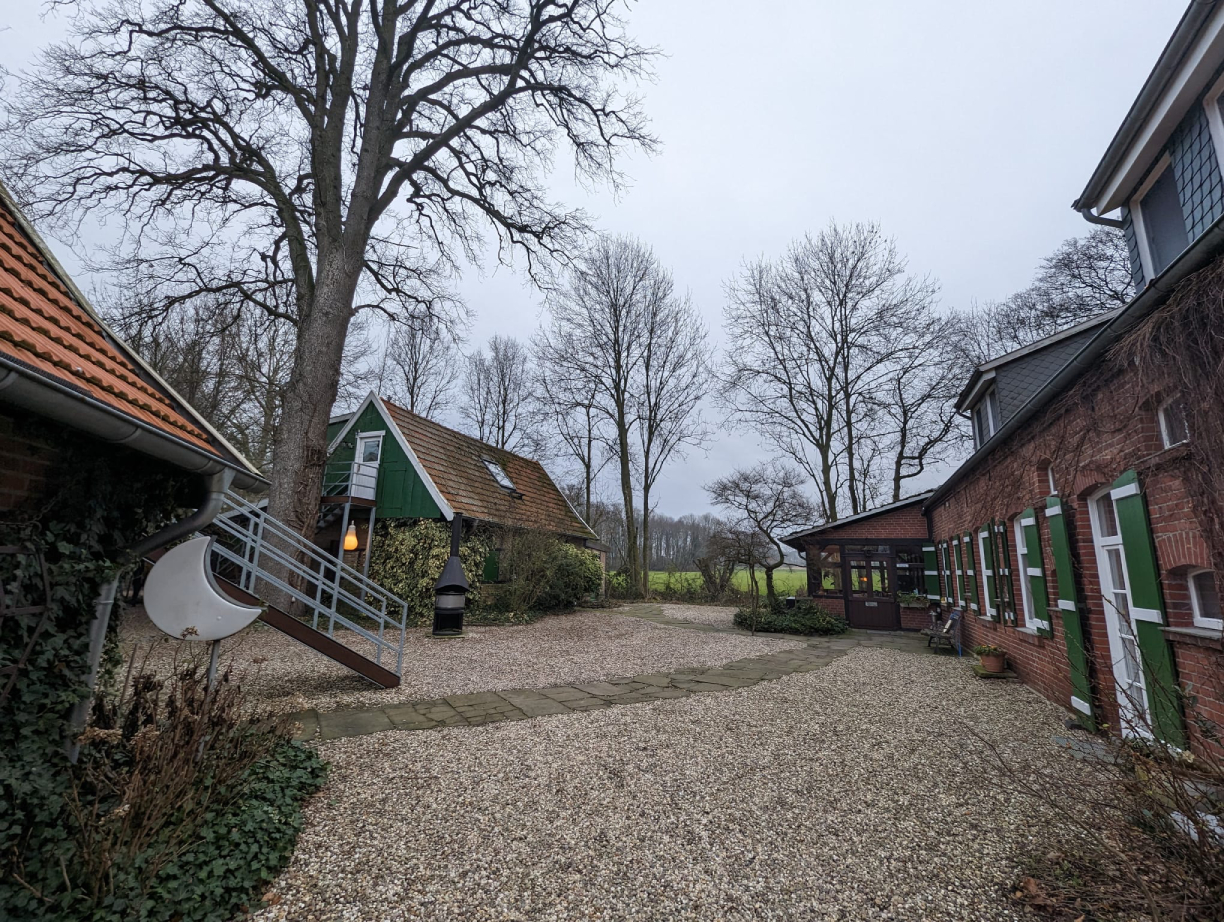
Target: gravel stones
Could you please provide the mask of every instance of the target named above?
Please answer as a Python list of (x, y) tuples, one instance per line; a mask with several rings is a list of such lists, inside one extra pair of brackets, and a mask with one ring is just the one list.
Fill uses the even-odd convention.
[[(280, 712), (366, 707), (466, 693), (594, 682), (639, 673), (665, 673), (688, 667), (719, 666), (736, 659), (803, 647), (799, 641), (674, 629), (606, 610), (550, 616), (528, 626), (472, 627), (462, 639), (432, 640), (425, 629), (414, 629), (405, 645), (403, 681), (397, 689), (382, 690), (319, 653), (258, 622), (223, 643), (221, 664), (232, 663), (245, 689)], [(169, 672), (174, 657), (207, 656), (207, 644), (189, 645), (163, 637), (140, 611), (129, 612), (122, 635), (128, 643), (154, 638), (150, 668)]]
[(734, 628), (733, 619), (736, 609), (732, 607), (682, 604), (663, 604), (659, 606), (665, 617), (676, 620), (719, 627)]
[[(324, 744), (319, 751), (334, 765), (328, 786), (308, 804), (306, 827), (289, 868), (272, 889), (275, 904), (255, 914), (258, 922), (286, 920), (728, 920), (1008, 920), (1025, 918), (1008, 902), (1005, 890), (1024, 854), (1047, 848), (1059, 820), (1020, 794), (985, 755), (970, 730), (996, 745), (1003, 760), (1016, 771), (1066, 758), (1050, 741), (1062, 728), (1063, 713), (1022, 686), (976, 681), (960, 659), (862, 646), (817, 671), (712, 694), (471, 728), (382, 733)], [(677, 630), (694, 643), (707, 635)]]

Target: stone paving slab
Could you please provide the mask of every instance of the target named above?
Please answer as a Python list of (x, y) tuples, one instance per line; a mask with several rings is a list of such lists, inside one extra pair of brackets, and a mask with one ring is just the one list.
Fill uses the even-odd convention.
[[(740, 659), (722, 666), (679, 669), (671, 673), (642, 674), (571, 686), (469, 693), (373, 708), (331, 711), (308, 710), (292, 715), (300, 726), (295, 739), (323, 741), (392, 730), (407, 731), (481, 725), (685, 697), (689, 695), (725, 692), (792, 675), (817, 671), (858, 646), (883, 647), (921, 652), (926, 649), (923, 638), (917, 634), (854, 631), (833, 637), (800, 637), (792, 635), (770, 635), (802, 640), (805, 648)], [(646, 604), (619, 608), (618, 613), (684, 629), (745, 634), (742, 630), (666, 619), (659, 606)]]

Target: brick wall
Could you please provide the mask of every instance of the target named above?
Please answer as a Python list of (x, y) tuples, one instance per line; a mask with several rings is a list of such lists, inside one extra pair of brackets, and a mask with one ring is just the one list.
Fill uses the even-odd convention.
[(26, 416), (7, 409), (0, 409), (0, 512), (18, 508), (28, 501), (34, 501), (46, 493), (48, 474), (55, 455), (46, 444), (24, 433)]
[[(1118, 713), (1106, 623), (1088, 507), (1089, 497), (1131, 468), (1138, 471), (1150, 518), (1170, 626), (1193, 624), (1185, 572), (1210, 565), (1207, 547), (1180, 472), (1188, 461), (1188, 448), (1162, 449), (1155, 409), (1165, 397), (1151, 382), (1139, 381), (1130, 366), (1098, 369), (1082, 380), (1077, 391), (1029, 422), (928, 512), (936, 541), (976, 529), (991, 519), (1006, 520), (1016, 607), (1021, 608), (1021, 585), (1012, 520), (1027, 508), (1035, 508), (1047, 586), (1047, 604), (1053, 637), (1045, 638), (1024, 629), (1022, 611), (1015, 627), (967, 614), (964, 635), (969, 646), (991, 643), (1006, 649), (1009, 662), (1021, 679), (1058, 704), (1069, 707), (1072, 688), (1058, 601), (1058, 583), (1044, 508), (1049, 489), (1047, 470), (1052, 467), (1068, 528), (1081, 611), (1088, 611), (1084, 623), (1098, 716), (1116, 726)], [(1172, 647), (1180, 676), (1203, 675), (1214, 669), (1219, 678), (1219, 640), (1206, 646), (1175, 642)], [(1209, 712), (1224, 717), (1219, 680), (1204, 705)]]

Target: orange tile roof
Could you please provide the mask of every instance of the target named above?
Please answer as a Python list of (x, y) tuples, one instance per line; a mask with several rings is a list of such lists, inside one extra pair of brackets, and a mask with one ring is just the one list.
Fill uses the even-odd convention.
[(204, 450), (230, 465), (240, 461), (221, 449), (206, 430), (143, 371), (88, 310), (81, 306), (61, 279), (51, 270), (38, 245), (27, 235), (4, 197), (0, 197), (0, 353), (22, 366), (158, 430)]
[[(592, 539), (598, 538), (572, 508), (539, 462), (495, 447), (415, 414), (383, 398), (384, 407), (447, 502), (463, 516), (504, 525), (537, 528), (561, 534)], [(522, 497), (516, 497), (499, 486), (483, 462), (485, 457), (498, 462)]]

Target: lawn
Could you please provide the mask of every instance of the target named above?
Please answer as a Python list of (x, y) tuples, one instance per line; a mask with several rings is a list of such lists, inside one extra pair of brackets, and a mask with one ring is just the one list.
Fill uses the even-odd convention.
[[(782, 595), (796, 594), (806, 589), (807, 579), (806, 569), (799, 567), (785, 567), (777, 570), (774, 575), (776, 591)], [(655, 589), (664, 589), (670, 576), (672, 586), (690, 586), (694, 588), (700, 588), (702, 584), (700, 574), (695, 571), (681, 572), (669, 574), (664, 571), (650, 571), (650, 586)], [(748, 570), (738, 570), (733, 577), (733, 584), (735, 588), (746, 591), (751, 588)], [(757, 577), (761, 592), (764, 592), (764, 574), (758, 571)]]

